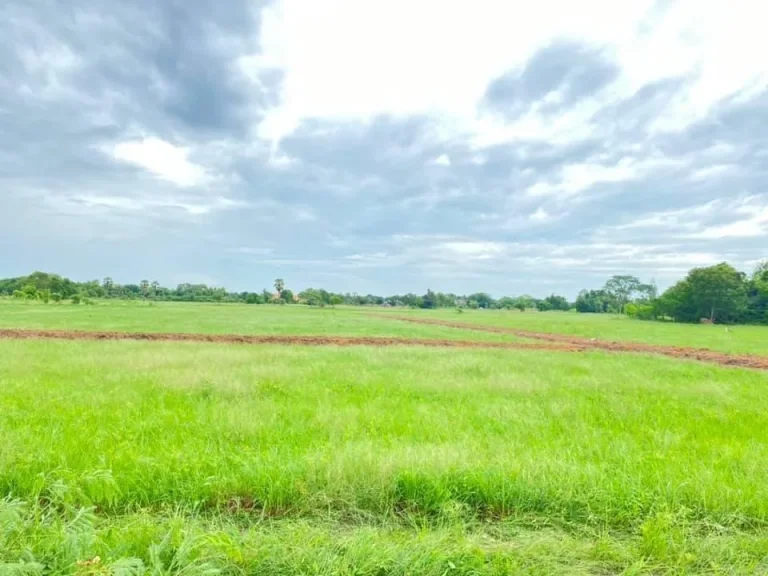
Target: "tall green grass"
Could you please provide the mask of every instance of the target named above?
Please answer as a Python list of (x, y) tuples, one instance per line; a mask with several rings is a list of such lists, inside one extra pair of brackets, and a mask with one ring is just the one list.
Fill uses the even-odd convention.
[[(20, 561), (54, 567), (53, 572), (147, 570), (162, 573), (215, 569), (253, 573), (334, 574), (677, 573), (751, 573), (765, 568), (768, 509), (768, 410), (767, 374), (643, 356), (471, 350), (353, 349), (120, 342), (0, 342), (0, 494), (10, 495), (0, 508), (0, 564), (21, 573)], [(76, 563), (99, 554), (97, 566)]]

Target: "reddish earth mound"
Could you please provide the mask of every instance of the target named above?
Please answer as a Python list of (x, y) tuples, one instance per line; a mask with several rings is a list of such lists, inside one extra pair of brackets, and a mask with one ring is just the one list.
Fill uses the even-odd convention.
[(580, 352), (591, 350), (659, 354), (678, 358), (689, 359), (725, 365), (768, 370), (768, 358), (759, 356), (733, 355), (702, 349), (657, 346), (627, 342), (604, 342), (563, 335), (547, 334), (427, 319), (385, 316), (389, 318), (411, 322), (498, 333), (507, 333), (540, 340), (539, 342), (492, 342), (438, 339), (375, 337), (247, 335), (178, 333), (142, 333), (46, 330), (0, 329), (0, 339), (54, 339), (100, 341), (107, 340), (127, 340), (258, 344), (325, 346), (411, 346), (486, 349), (511, 349)]
[(735, 355), (706, 349), (670, 346), (662, 346), (633, 342), (602, 341), (567, 335), (535, 332), (523, 330), (432, 319), (385, 315), (381, 314), (376, 317), (421, 324), (436, 325), (468, 330), (496, 333), (509, 334), (555, 344), (559, 344), (580, 350), (593, 349), (615, 352), (621, 352), (659, 354), (676, 358), (689, 359), (731, 366), (735, 366), (768, 370), (768, 357), (749, 355)]
[(571, 346), (564, 343), (532, 343), (490, 342), (459, 340), (381, 337), (310, 336), (298, 335), (251, 335), (180, 333), (152, 333), (40, 330), (16, 329), (0, 329), (0, 339), (54, 339), (100, 341), (107, 340), (126, 340), (196, 342), (325, 346), (372, 346), (376, 347), (395, 346), (414, 346), (437, 347), (554, 350), (579, 351), (579, 346)]

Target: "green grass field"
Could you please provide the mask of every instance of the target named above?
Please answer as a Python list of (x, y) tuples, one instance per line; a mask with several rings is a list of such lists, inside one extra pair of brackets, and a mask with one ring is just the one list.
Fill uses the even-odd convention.
[(655, 345), (706, 348), (730, 353), (753, 354), (768, 356), (768, 326), (734, 326), (708, 325), (686, 324), (635, 320), (625, 316), (609, 314), (583, 314), (572, 312), (528, 312), (491, 310), (465, 310), (460, 315), (454, 310), (436, 310), (376, 309), (376, 315), (390, 314), (396, 316), (422, 317), (474, 324), (540, 332), (562, 334), (605, 340), (642, 342)]
[[(97, 342), (0, 340), (0, 574), (287, 574), (291, 575), (716, 574), (768, 574), (768, 373), (642, 355), (456, 349), (270, 346), (125, 341)], [(482, 333), (375, 319), (358, 310), (311, 310), (301, 307), (105, 304), (87, 307), (0, 303), (0, 326), (73, 329), (258, 333), (484, 337)], [(535, 314), (466, 313), (458, 320), (510, 324)], [(647, 334), (628, 331), (648, 323), (622, 324), (627, 339), (646, 341)], [(439, 312), (428, 317), (456, 319), (455, 313)], [(552, 315), (561, 323), (572, 315)]]
[(137, 332), (168, 332), (257, 335), (298, 335), (380, 336), (495, 341), (510, 341), (521, 340), (512, 335), (497, 334), (425, 325), (408, 325), (394, 319), (388, 320), (371, 316), (379, 309), (363, 311), (353, 308), (312, 308), (305, 306), (277, 306), (230, 304), (112, 301), (99, 301), (94, 305), (46, 304), (0, 298), (0, 328), (21, 328)]

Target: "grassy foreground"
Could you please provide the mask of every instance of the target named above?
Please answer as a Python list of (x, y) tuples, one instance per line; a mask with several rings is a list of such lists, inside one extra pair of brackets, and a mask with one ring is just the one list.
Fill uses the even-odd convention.
[(768, 456), (768, 374), (641, 356), (471, 350), (270, 347), (124, 342), (2, 341), (0, 347), (0, 493), (9, 495), (0, 504), (0, 573), (118, 573), (349, 574), (760, 573), (768, 570), (768, 484), (764, 483)]

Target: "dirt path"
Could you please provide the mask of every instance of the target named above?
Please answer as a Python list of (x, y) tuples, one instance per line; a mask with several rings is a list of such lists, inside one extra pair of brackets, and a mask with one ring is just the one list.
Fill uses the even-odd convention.
[(576, 336), (539, 332), (442, 320), (378, 314), (376, 317), (420, 324), (435, 325), (467, 330), (514, 335), (518, 337), (527, 338), (549, 343), (572, 347), (581, 351), (589, 349), (617, 352), (656, 354), (685, 359), (690, 359), (723, 365), (753, 368), (768, 370), (768, 357), (752, 355), (740, 355), (714, 351), (707, 349), (672, 346), (663, 346), (627, 341), (622, 342), (594, 340)]
[(438, 339), (374, 337), (260, 335), (205, 334), (187, 333), (146, 333), (12, 329), (0, 329), (0, 339), (51, 339), (97, 341), (122, 340), (190, 342), (324, 346), (370, 346), (379, 347), (402, 346), (416, 346), (442, 348), (530, 350), (577, 352), (596, 350), (619, 352), (659, 354), (676, 358), (689, 359), (724, 365), (768, 370), (768, 358), (759, 356), (733, 355), (701, 349), (654, 346), (637, 343), (593, 341), (577, 337), (529, 332), (493, 327), (488, 327), (436, 320), (386, 316), (388, 318), (418, 323), (442, 325), (456, 328), (514, 334), (518, 336), (540, 340), (536, 342), (496, 342)]
[(533, 342), (529, 343), (505, 342), (491, 342), (464, 340), (381, 337), (359, 337), (308, 335), (247, 335), (225, 334), (173, 333), (116, 332), (14, 329), (0, 329), (0, 339), (27, 339), (31, 340), (48, 339), (98, 341), (119, 340), (192, 342), (255, 344), (301, 345), (316, 346), (372, 346), (377, 347), (400, 346), (447, 347), (457, 348), (555, 350), (580, 351), (580, 346), (573, 347), (563, 343)]

